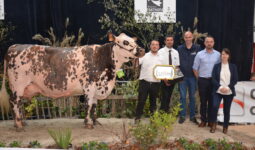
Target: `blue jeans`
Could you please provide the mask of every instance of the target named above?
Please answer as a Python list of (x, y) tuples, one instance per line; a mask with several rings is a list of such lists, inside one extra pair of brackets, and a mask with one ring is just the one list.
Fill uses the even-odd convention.
[(181, 118), (186, 116), (186, 98), (187, 90), (188, 88), (189, 96), (189, 102), (190, 114), (190, 118), (196, 117), (195, 116), (195, 98), (196, 84), (197, 82), (195, 77), (184, 77), (183, 81), (179, 83), (180, 97), (181, 109), (182, 109), (180, 113)]

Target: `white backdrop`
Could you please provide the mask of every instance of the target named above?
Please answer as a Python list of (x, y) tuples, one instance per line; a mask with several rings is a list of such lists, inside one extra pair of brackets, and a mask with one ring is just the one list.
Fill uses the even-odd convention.
[[(167, 23), (175, 23), (176, 21), (176, 0), (135, 0), (134, 3), (135, 11), (139, 14), (135, 13), (135, 18), (137, 22), (142, 23), (158, 23), (162, 22)], [(147, 16), (145, 20), (143, 16), (142, 18), (143, 18), (141, 21), (141, 17), (139, 20), (138, 14), (148, 15), (152, 15), (151, 16)]]

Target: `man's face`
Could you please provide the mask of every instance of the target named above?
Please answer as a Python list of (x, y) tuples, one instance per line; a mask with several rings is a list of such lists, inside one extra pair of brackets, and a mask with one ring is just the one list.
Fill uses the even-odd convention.
[(173, 37), (168, 37), (165, 39), (165, 43), (166, 47), (171, 48), (173, 47), (174, 41)]
[(157, 41), (152, 41), (150, 45), (150, 48), (152, 53), (156, 53), (159, 49), (159, 42)]
[(184, 36), (184, 40), (186, 44), (188, 43), (192, 43), (193, 39), (193, 34), (190, 32), (186, 32)]
[(213, 49), (214, 45), (214, 39), (211, 37), (207, 37), (205, 40), (204, 44), (205, 44), (206, 49)]

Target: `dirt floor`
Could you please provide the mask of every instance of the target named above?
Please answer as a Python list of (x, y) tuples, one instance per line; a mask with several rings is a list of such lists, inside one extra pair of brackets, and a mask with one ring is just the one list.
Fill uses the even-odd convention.
[[(92, 141), (97, 141), (112, 142), (116, 141), (120, 139), (119, 137), (121, 134), (123, 122), (128, 123), (126, 125), (133, 124), (133, 120), (129, 119), (113, 119), (115, 118), (107, 119), (103, 119), (101, 118), (97, 120), (103, 125), (101, 126), (97, 126), (93, 129), (85, 129), (83, 123), (83, 119), (60, 119), (38, 120), (27, 120), (28, 126), (25, 127), (25, 131), (20, 132), (16, 132), (16, 131), (13, 125), (13, 121), (0, 121), (0, 141), (7, 143), (7, 144), (15, 140), (17, 141), (21, 141), (24, 146), (28, 145), (29, 142), (37, 140), (39, 142), (44, 146), (53, 145), (54, 142), (49, 135), (47, 129), (68, 128), (72, 128), (72, 143), (75, 145), (80, 145), (85, 142)], [(245, 146), (251, 147), (255, 146), (255, 125), (233, 125), (229, 127), (229, 131), (227, 135), (222, 133), (222, 126), (217, 126), (217, 130), (214, 134), (210, 133), (208, 127), (204, 128), (199, 128), (194, 124), (187, 119), (183, 124), (176, 123), (174, 126), (173, 131), (169, 139), (173, 140), (180, 137), (184, 137), (188, 139), (200, 142), (208, 138), (216, 139), (220, 139), (224, 138), (231, 142), (234, 141), (242, 142)]]

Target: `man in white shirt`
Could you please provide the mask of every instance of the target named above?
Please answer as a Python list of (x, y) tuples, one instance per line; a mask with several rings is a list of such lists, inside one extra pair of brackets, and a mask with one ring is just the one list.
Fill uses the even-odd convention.
[[(163, 61), (163, 65), (173, 65), (174, 67), (178, 67), (180, 64), (179, 55), (178, 51), (173, 48), (174, 41), (174, 37), (170, 35), (165, 37), (165, 47), (161, 48), (158, 52)], [(173, 80), (163, 80), (161, 83), (162, 94), (161, 99), (161, 104), (160, 109), (166, 112), (169, 112), (169, 107), (171, 96), (175, 86), (175, 81)]]
[(141, 69), (139, 79), (138, 99), (138, 101), (136, 111), (136, 115), (135, 122), (139, 121), (143, 113), (143, 109), (147, 98), (149, 94), (150, 104), (150, 112), (152, 113), (155, 111), (156, 107), (156, 98), (157, 98), (160, 86), (160, 80), (158, 80), (154, 77), (153, 72), (153, 68), (157, 65), (162, 64), (161, 59), (161, 58), (158, 53), (159, 47), (159, 41), (155, 40), (152, 40), (150, 44), (150, 52), (146, 53), (142, 58), (139, 58), (139, 65), (141, 65)]

